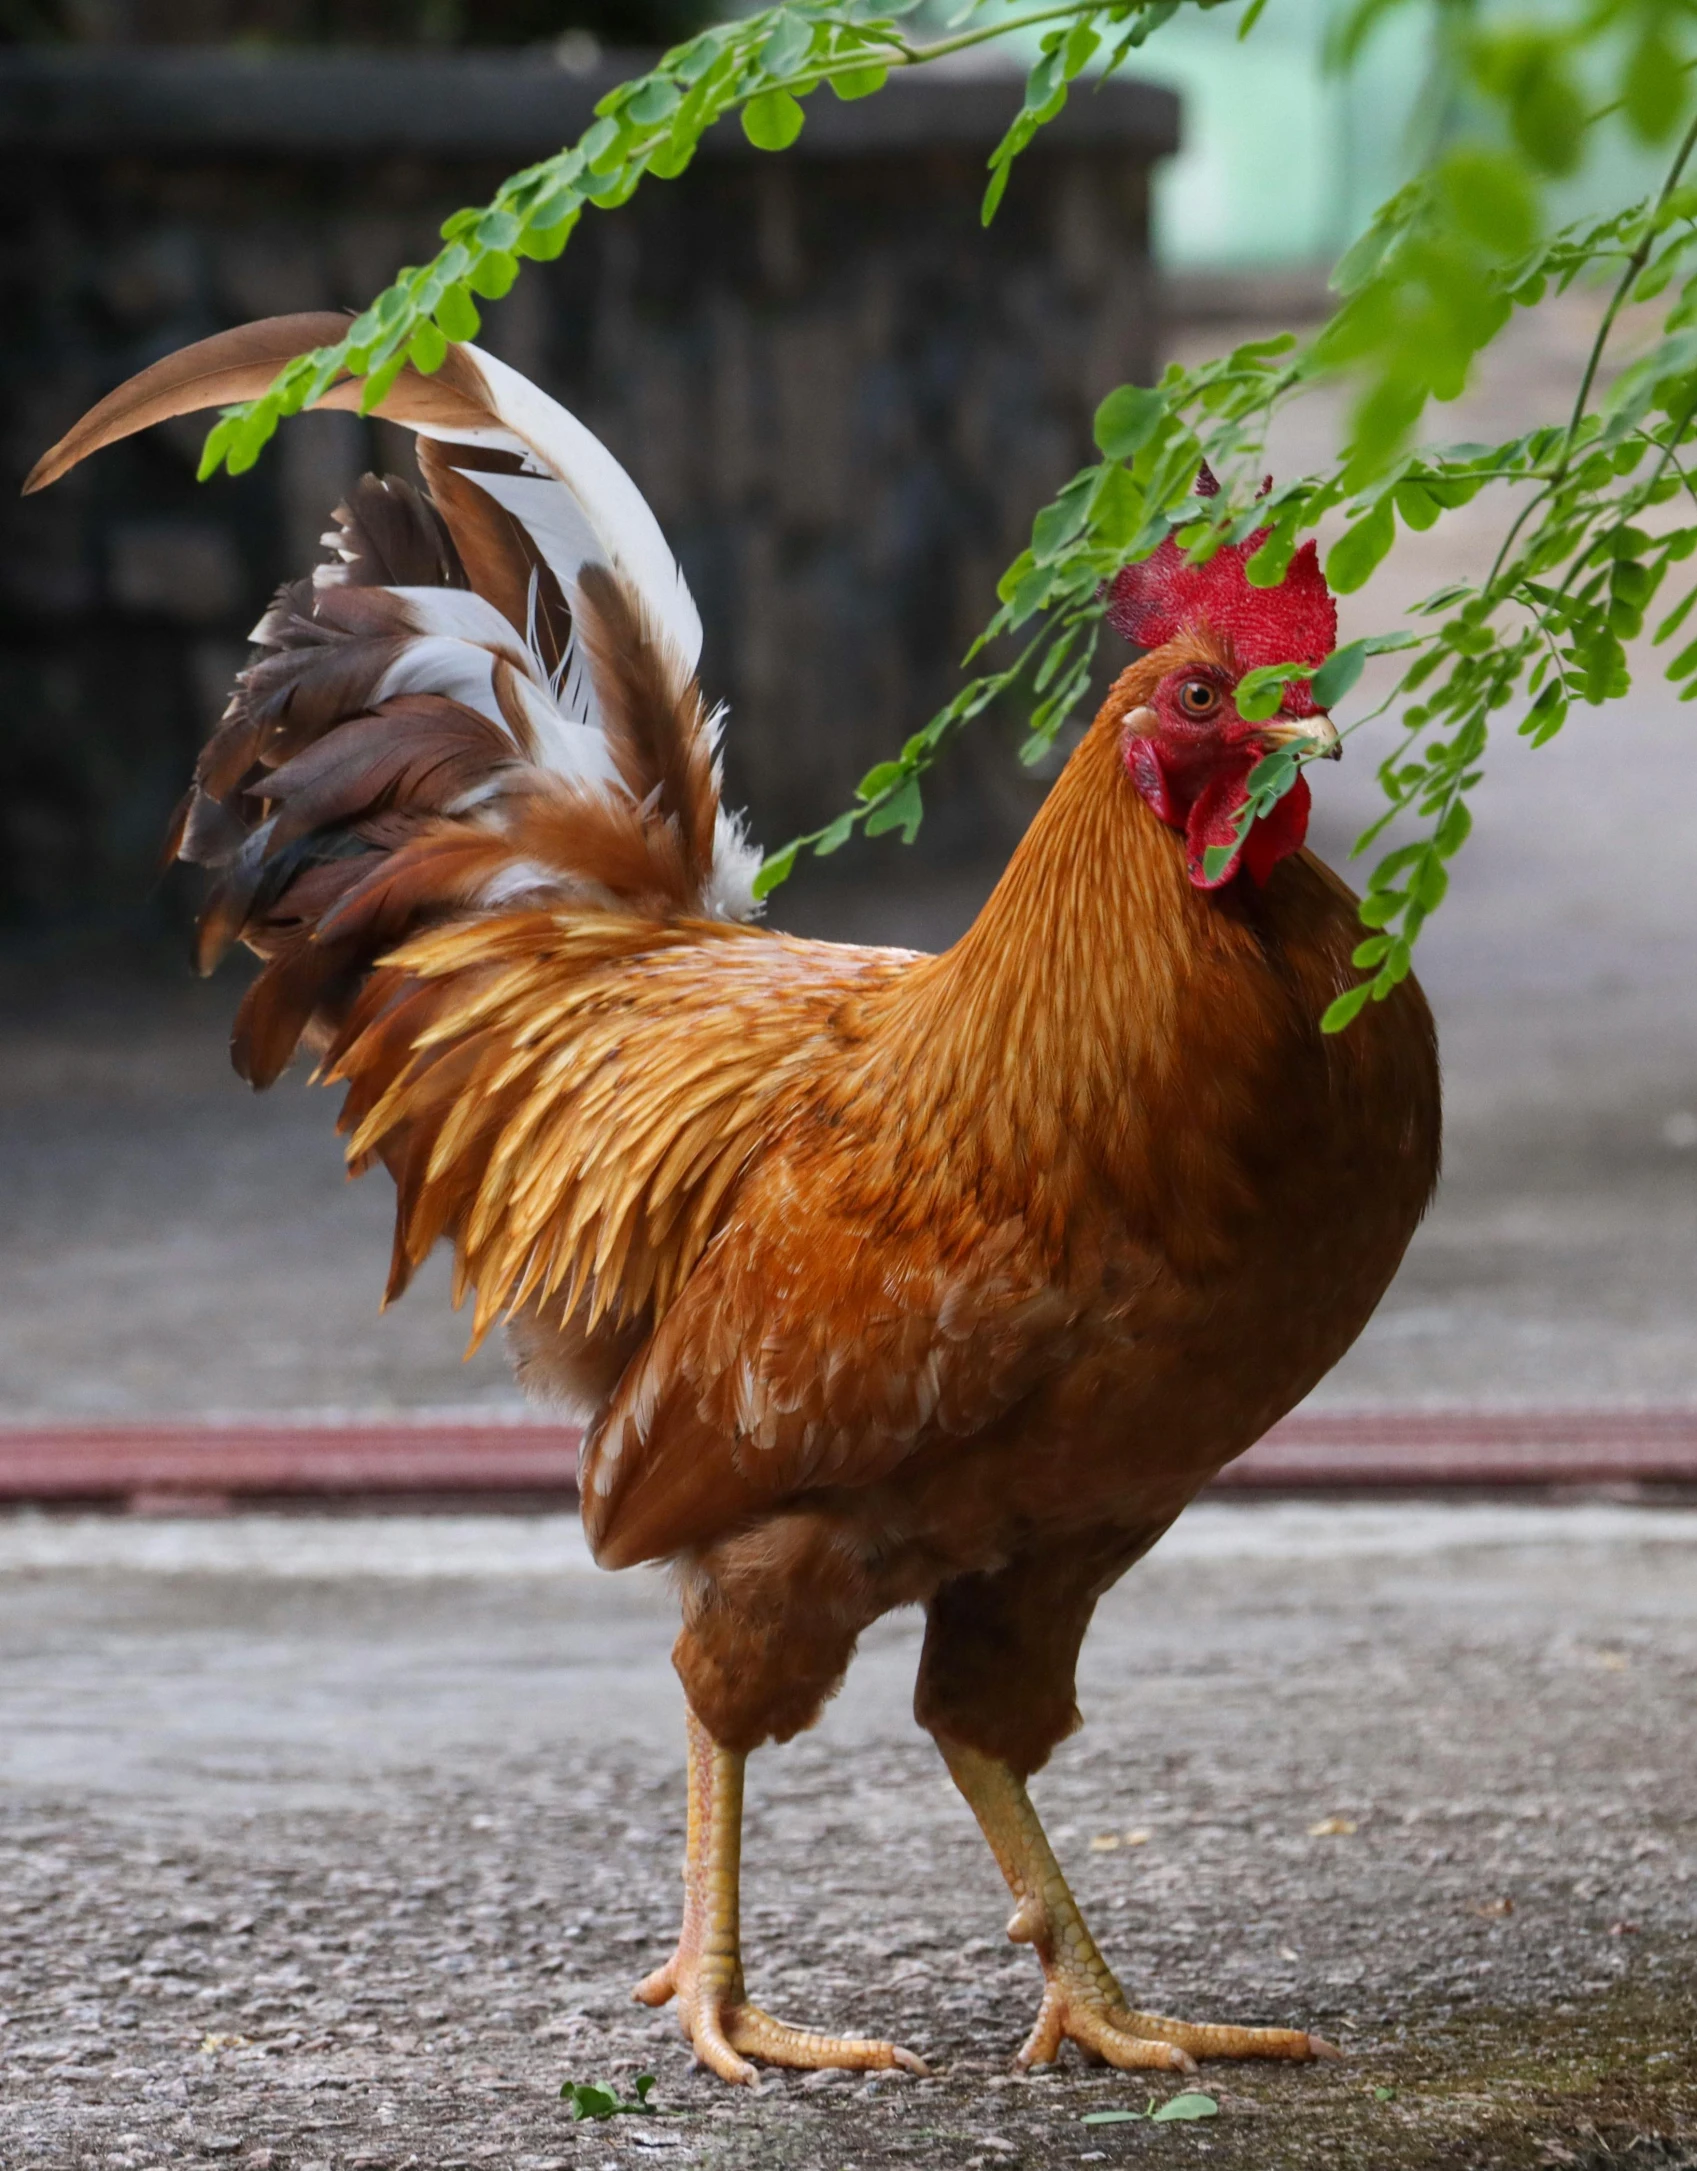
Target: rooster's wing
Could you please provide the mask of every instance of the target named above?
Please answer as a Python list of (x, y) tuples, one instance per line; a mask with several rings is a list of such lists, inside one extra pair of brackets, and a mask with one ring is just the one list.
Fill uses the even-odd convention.
[(1069, 1359), (1080, 1309), (1050, 1250), (1017, 1215), (991, 1222), (964, 1200), (944, 1215), (890, 1221), (896, 1189), (858, 1172), (845, 1182), (841, 1141), (802, 1116), (761, 1158), (738, 1193), (730, 1216), (620, 1386), (583, 1459), (584, 1517), (600, 1559), (615, 1567), (701, 1545), (801, 1492), (878, 1484), (922, 1449), (978, 1434)]

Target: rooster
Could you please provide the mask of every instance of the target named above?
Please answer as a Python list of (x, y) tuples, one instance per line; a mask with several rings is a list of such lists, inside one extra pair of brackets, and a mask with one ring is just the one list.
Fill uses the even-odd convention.
[[(582, 1520), (600, 1564), (670, 1563), (683, 1611), (674, 1659), (688, 1701), (688, 1840), (678, 1946), (635, 1996), (676, 2007), (697, 2059), (731, 2082), (780, 2066), (924, 2069), (905, 2048), (779, 2022), (746, 1996), (737, 1909), (744, 1759), (814, 1723), (871, 1621), (909, 1603), (928, 1615), (915, 1702), (1015, 1896), (1009, 1936), (1034, 1947), (1045, 1989), (1021, 2063), (1052, 2061), (1067, 2039), (1116, 2066), (1191, 2070), (1202, 2057), (1318, 2058), (1331, 2047), (1304, 2030), (1186, 2023), (1132, 2007), (1093, 1941), (1029, 1800), (1026, 1782), (1078, 1723), (1074, 1665), (1095, 1604), (1215, 1474), (1312, 1388), (1361, 1332), (1427, 1204), (1439, 1164), (1439, 1091), (1433, 1024), (1412, 979), (1334, 1038), (1317, 1021), (1351, 977), (1355, 898), (1304, 846), (1306, 782), (1240, 835), (1249, 771), (1272, 745), (1332, 754), (1338, 735), (1299, 679), (1270, 723), (1240, 718), (1233, 688), (1254, 664), (1324, 659), (1336, 617), (1311, 543), (1272, 590), (1244, 577), (1259, 536), (1193, 567), (1171, 542), (1113, 583), (1109, 615), (1137, 647), (970, 931), (941, 956), (798, 940), (753, 925), (756, 854), (720, 800), (719, 729), (695, 682), (702, 627), (677, 563), (632, 480), (579, 422), (496, 358), (458, 345), (434, 375), (403, 371), (378, 411), (416, 431), (423, 488), (367, 476), (338, 511), (327, 564), (277, 596), (196, 775), (174, 846), (211, 877), (198, 940), (203, 970), (239, 939), (263, 960), (233, 1029), (236, 1068), (262, 1088), (306, 1045), (343, 1100), (350, 1165), (386, 1164), (398, 1192), (391, 1298), (444, 1238), (480, 1334), (505, 1319), (525, 1388), (582, 1422)], [(37, 466), (30, 489), (151, 422), (257, 394), (290, 356), (340, 337), (342, 320), (308, 315), (248, 325), (161, 361), (103, 401)]]

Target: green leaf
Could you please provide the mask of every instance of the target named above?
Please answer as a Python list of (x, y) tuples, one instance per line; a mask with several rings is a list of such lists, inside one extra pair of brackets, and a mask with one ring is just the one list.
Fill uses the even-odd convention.
[(1379, 271), (1386, 258), (1425, 208), (1427, 184), (1424, 177), (1410, 182), (1378, 210), (1365, 232), (1347, 249), (1332, 272), (1330, 284), (1335, 292), (1348, 297), (1364, 287)]
[(898, 782), (905, 772), (904, 762), (897, 760), (888, 760), (878, 764), (864, 775), (856, 787), (856, 796), (863, 801), (875, 799)]
[(1430, 912), (1438, 908), (1447, 892), (1449, 881), (1449, 874), (1437, 856), (1428, 856), (1416, 871), (1410, 885), (1410, 894), (1423, 911)]
[(1150, 2117), (1148, 2112), (1123, 2109), (1109, 2109), (1081, 2115), (1079, 2123), (1089, 2126), (1100, 2126), (1120, 2123), (1145, 2121)]
[(1366, 643), (1360, 639), (1333, 652), (1315, 675), (1311, 683), (1312, 697), (1319, 708), (1328, 709), (1346, 696), (1362, 675), (1367, 655)]
[(1390, 549), (1395, 533), (1395, 515), (1388, 496), (1352, 525), (1332, 548), (1326, 560), (1325, 573), (1330, 586), (1339, 593), (1351, 593), (1363, 586)]
[(371, 372), (362, 386), (358, 411), (366, 416), (377, 410), (401, 373), (406, 358), (404, 352), (393, 356)]
[(1239, 716), (1246, 722), (1264, 722), (1277, 714), (1282, 703), (1285, 678), (1284, 666), (1262, 666), (1243, 674), (1236, 688), (1234, 698)]
[(1681, 56), (1673, 50), (1659, 21), (1652, 17), (1628, 60), (1621, 83), (1622, 103), (1630, 126), (1645, 143), (1663, 141), (1677, 125), (1686, 103), (1686, 78)]
[(1033, 691), (1041, 694), (1051, 685), (1074, 649), (1082, 629), (1075, 626), (1054, 642), (1044, 656), (1033, 678)]
[(1320, 1023), (1321, 1032), (1328, 1035), (1342, 1032), (1351, 1024), (1365, 1006), (1372, 992), (1372, 983), (1365, 982), (1336, 997), (1323, 1014)]
[(1439, 178), (1449, 211), (1459, 228), (1501, 258), (1512, 257), (1529, 248), (1536, 234), (1536, 211), (1524, 171), (1506, 154), (1474, 148), (1457, 148), (1444, 159)]
[(609, 2119), (620, 2110), (620, 2100), (615, 2090), (596, 2084), (568, 2082), (562, 2084), (560, 2096), (570, 2103), (574, 2121)]
[(1279, 586), (1287, 575), (1297, 544), (1297, 523), (1293, 520), (1273, 526), (1266, 539), (1246, 562), (1245, 573), (1251, 586), (1269, 588)]
[(226, 413), (212, 426), (204, 442), (197, 470), (197, 481), (205, 481), (220, 469), (233, 442), (237, 431), (237, 416), (233, 413)]
[(497, 248), (479, 259), (468, 274), (465, 283), (472, 292), (485, 299), (500, 299), (510, 290), (518, 275), (519, 265), (517, 258), (507, 250)]
[(815, 26), (802, 14), (780, 8), (776, 13), (776, 26), (760, 48), (758, 57), (761, 68), (768, 77), (786, 77), (796, 72), (809, 57)]
[(868, 815), (865, 822), (866, 833), (870, 836), (883, 834), (898, 827), (903, 830), (903, 842), (911, 844), (918, 833), (923, 813), (918, 777), (910, 776), (901, 788)]
[(1560, 681), (1552, 681), (1543, 688), (1518, 727), (1519, 734), (1530, 739), (1535, 746), (1541, 746), (1558, 733), (1567, 719), (1568, 703)]
[(587, 131), (576, 148), (589, 172), (605, 170), (606, 163), (620, 163), (618, 150), (624, 131), (616, 118), (603, 116)]
[(423, 374), (432, 374), (441, 367), (447, 353), (447, 340), (434, 322), (426, 321), (413, 332), (407, 348), (407, 357), (411, 364)]
[(1107, 460), (1125, 461), (1143, 447), (1154, 434), (1166, 410), (1166, 397), (1157, 389), (1124, 384), (1111, 393), (1097, 407), (1093, 425), (1095, 442)]
[(1697, 588), (1694, 588), (1672, 609), (1656, 628), (1652, 638), (1654, 643), (1659, 645), (1679, 630), (1697, 602)]
[(481, 326), (481, 318), (465, 285), (457, 282), (444, 290), (433, 311), (435, 321), (449, 341), (464, 342), (475, 338)]
[(1089, 483), (1094, 478), (1088, 478), (1081, 489), (1076, 480), (1053, 502), (1040, 510), (1034, 519), (1032, 533), (1032, 556), (1039, 566), (1050, 566), (1085, 525), (1089, 507)]
[(1050, 565), (1033, 563), (1008, 599), (1007, 606), (1010, 623), (1015, 626), (1023, 624), (1048, 601), (1053, 578)]
[(633, 158), (628, 164), (614, 166), (586, 192), (586, 200), (598, 209), (609, 210), (617, 208), (630, 199), (644, 176), (645, 166), (641, 158)]
[[(1411, 937), (1405, 935), (1394, 942), (1370, 988), (1371, 999), (1376, 1002), (1384, 1001), (1408, 973), (1411, 965), (1412, 945)], [(1412, 911), (1408, 924), (1412, 928), (1415, 924)]]
[(1089, 523), (1091, 541), (1099, 547), (1115, 552), (1129, 549), (1144, 527), (1147, 502), (1143, 490), (1131, 471), (1122, 464), (1107, 466), (1090, 502)]
[(1438, 829), (1434, 841), (1441, 854), (1447, 858), (1458, 852), (1471, 833), (1473, 817), (1466, 805), (1458, 800), (1448, 811)]
[(743, 112), (742, 123), (745, 135), (756, 148), (773, 152), (782, 151), (794, 143), (802, 131), (805, 118), (804, 110), (797, 100), (786, 91), (774, 90), (763, 93), (749, 101)]
[(685, 141), (670, 141), (652, 154), (648, 161), (648, 171), (661, 181), (680, 178), (692, 161), (698, 142), (697, 138), (692, 137)]
[(521, 220), (509, 210), (496, 209), (485, 212), (478, 220), (473, 230), (476, 241), (484, 251), (509, 251), (521, 230)]
[[(553, 223), (547, 224), (539, 220), (522, 234), (516, 245), (516, 253), (521, 257), (541, 261), (552, 261), (562, 253), (581, 217), (582, 201), (573, 193), (570, 207)], [(651, 163), (651, 169), (666, 179), (674, 176), (662, 172), (658, 155)]]
[(1539, 25), (1519, 22), (1474, 32), (1470, 56), (1474, 75), (1480, 86), (1506, 106), (1513, 140), (1534, 168), (1553, 174), (1573, 172), (1582, 158), (1587, 119), (1585, 105), (1571, 77), (1561, 38)]
[(813, 848), (816, 856), (829, 856), (846, 844), (853, 834), (854, 816), (852, 811), (840, 815), (818, 836)]
[(1184, 2092), (1169, 2099), (1153, 2112), (1151, 2122), (1195, 2121), (1214, 2118), (1220, 2113), (1217, 2099), (1199, 2092)]
[(873, 95), (883, 87), (887, 79), (888, 69), (880, 64), (869, 64), (832, 75), (827, 79), (837, 97), (846, 102), (857, 100)]
[(1101, 39), (1087, 17), (1077, 22), (1068, 34), (1063, 49), (1063, 73), (1067, 80), (1074, 79), (1081, 73), (1100, 46)]
[(641, 128), (656, 127), (670, 118), (683, 101), (684, 92), (677, 83), (662, 76), (651, 76), (622, 109), (624, 119)]
[(753, 895), (757, 901), (763, 900), (786, 881), (793, 872), (800, 847), (798, 843), (791, 843), (773, 855), (766, 857), (756, 874), (752, 885)]

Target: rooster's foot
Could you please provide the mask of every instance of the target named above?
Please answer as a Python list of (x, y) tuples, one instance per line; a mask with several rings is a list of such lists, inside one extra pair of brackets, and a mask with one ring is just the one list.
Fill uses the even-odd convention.
[(1064, 2040), (1075, 2042), (1086, 2055), (1120, 2068), (1195, 2072), (1204, 2059), (1275, 2059), (1299, 2061), (1340, 2057), (1340, 2052), (1321, 2038), (1299, 2030), (1192, 2024), (1132, 2009), (1093, 1940), (1045, 1836), (1021, 1779), (1007, 1764), (958, 1743), (938, 1737), (952, 1775), (975, 1812), (1018, 1904), (1007, 1931), (1011, 1941), (1032, 1945), (1044, 1969), (1045, 1991), (1038, 2018), (1017, 2059), (1021, 2068), (1054, 2061)]
[(750, 2059), (800, 2069), (903, 2070), (923, 2076), (928, 2069), (913, 2052), (879, 2039), (833, 2036), (779, 2022), (745, 1997), (740, 1954), (739, 1905), (743, 1756), (714, 1743), (692, 1714), (689, 1721), (690, 1783), (684, 1921), (674, 1957), (636, 1986), (633, 1995), (640, 2002), (655, 2007), (676, 1999), (681, 2028), (698, 2061), (726, 2081), (753, 2086), (759, 2077)]
[(691, 1966), (679, 1956), (639, 1984), (633, 1994), (640, 2002), (657, 2006), (677, 1997), (681, 2027), (699, 2062), (727, 2081), (752, 2086), (759, 2076), (749, 2059), (799, 2069), (889, 2070), (896, 2067), (922, 2076), (928, 2069), (915, 2054), (889, 2042), (869, 2038), (832, 2036), (779, 2021), (742, 1996), (740, 1985), (705, 1979), (719, 1970)]
[(1016, 2059), (1020, 2069), (1055, 2061), (1063, 2041), (1072, 2041), (1090, 2058), (1124, 2069), (1148, 2069), (1195, 2073), (1202, 2059), (1274, 2059), (1300, 2061), (1341, 2056), (1325, 2039), (1298, 2030), (1195, 2024), (1134, 2010), (1105, 1996), (1093, 1980), (1071, 1985), (1057, 1972), (1049, 1977), (1037, 2021)]

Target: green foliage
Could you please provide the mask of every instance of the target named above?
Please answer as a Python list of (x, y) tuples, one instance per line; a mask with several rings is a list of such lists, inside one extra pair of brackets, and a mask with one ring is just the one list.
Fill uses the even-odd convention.
[(574, 2121), (605, 2120), (616, 2116), (658, 2113), (658, 2108), (649, 2099), (656, 2084), (654, 2075), (642, 2074), (634, 2082), (635, 2094), (633, 2099), (623, 2099), (615, 2085), (566, 2081), (560, 2089), (560, 2097), (569, 2103)]
[[(444, 247), (428, 266), (406, 267), (334, 345), (292, 361), (261, 398), (226, 411), (207, 438), (200, 473), (242, 472), (253, 464), (282, 419), (312, 405), (344, 373), (366, 378), (361, 411), (374, 409), (407, 361), (427, 373), (440, 365), (446, 342), (475, 338), (481, 320), (473, 298), (497, 300), (511, 288), (523, 259), (549, 261), (562, 252), (585, 208), (612, 209), (625, 202), (644, 178), (673, 179), (685, 172), (705, 131), (734, 112), (755, 147), (776, 153), (792, 145), (805, 125), (807, 99), (826, 83), (844, 100), (873, 95), (896, 69), (917, 66), (1029, 28), (1039, 31), (1041, 50), (1031, 69), (1024, 105), (991, 157), (984, 217), (999, 203), (1018, 153), (1065, 103), (1069, 85), (1093, 62), (1104, 72), (1121, 65), (1153, 25), (1175, 12), (1180, 0), (1110, 0), (1110, 4), (1060, 4), (1001, 15), (947, 37), (916, 44), (901, 27), (923, 0), (791, 0), (754, 14), (713, 24), (671, 51), (648, 73), (616, 87), (599, 101), (594, 122), (577, 144), (509, 179), (490, 204), (460, 211), (443, 224)], [(984, 13), (988, 0), (973, 0), (968, 14)]]
[[(1062, 485), (999, 583), (997, 607), (966, 661), (987, 666), (859, 785), (853, 807), (768, 858), (757, 887), (764, 896), (790, 875), (801, 852), (834, 853), (858, 830), (916, 835), (923, 815), (921, 779), (948, 738), (1005, 698), (1025, 705), (1028, 758), (1039, 758), (1090, 697), (1107, 581), (1172, 536), (1195, 560), (1258, 535), (1250, 581), (1276, 586), (1303, 537), (1329, 524), (1328, 578), (1345, 595), (1364, 586), (1408, 531), (1425, 532), (1490, 489), (1504, 498), (1501, 546), (1486, 578), (1446, 586), (1416, 608), (1412, 629), (1348, 643), (1319, 668), (1294, 662), (1247, 674), (1237, 696), (1245, 717), (1273, 716), (1290, 677), (1310, 677), (1323, 706), (1347, 700), (1373, 656), (1401, 653), (1395, 679), (1350, 730), (1393, 712), (1395, 743), (1378, 768), (1385, 809), (1356, 845), (1362, 854), (1399, 829), (1369, 872), (1354, 984), (1323, 1021), (1336, 1031), (1405, 978), (1421, 928), (1443, 901), (1495, 720), (1544, 745), (1574, 708), (1618, 699), (1630, 686), (1627, 645), (1643, 633), (1671, 572), (1697, 551), (1697, 483), (1686, 464), (1697, 408), (1697, 184), (1686, 179), (1697, 137), (1692, 11), (1663, 0), (1597, 0), (1532, 20), (1500, 0), (1353, 0), (1333, 33), (1332, 62), (1346, 70), (1394, 9), (1422, 7), (1432, 23), (1433, 73), (1422, 104), (1429, 139), (1411, 174), (1335, 267), (1336, 311), (1306, 344), (1287, 334), (1107, 395), (1094, 418), (1097, 460)], [(209, 436), (202, 471), (250, 466), (282, 417), (314, 402), (343, 372), (361, 376), (369, 409), (405, 363), (431, 372), (531, 260), (557, 257), (586, 209), (620, 205), (644, 179), (682, 174), (707, 128), (735, 113), (751, 143), (773, 153), (794, 142), (821, 85), (846, 99), (875, 94), (892, 73), (1019, 33), (1032, 53), (1022, 107), (990, 158), (984, 215), (993, 216), (1021, 152), (1084, 78), (1112, 72), (1191, 0), (1064, 0), (1023, 10), (969, 0), (949, 34), (920, 42), (908, 29), (921, 0), (791, 0), (709, 27), (606, 96), (582, 141), (511, 179), (488, 205), (456, 213), (431, 264), (402, 272), (334, 347), (290, 363), (262, 399), (225, 413)], [(1420, 441), (1429, 406), (1461, 394), (1477, 358), (1521, 309), (1599, 279), (1611, 290), (1573, 406), (1494, 446)], [(1603, 126), (1671, 149), (1655, 194), (1551, 231), (1544, 212), (1548, 182), (1581, 170)], [(1270, 423), (1282, 405), (1327, 378), (1352, 388), (1347, 431), (1329, 466), (1256, 495)], [(1287, 747), (1253, 771), (1244, 828), (1290, 789), (1305, 755)], [(1660, 324), (1610, 382), (1622, 309), (1656, 302)], [(1665, 672), (1683, 700), (1697, 700), (1697, 637), (1675, 645)], [(1652, 642), (1673, 645), (1697, 602), (1691, 585), (1654, 622)], [(1215, 498), (1192, 493), (1204, 457), (1225, 485)], [(1267, 0), (1238, 0), (1240, 33), (1249, 32)]]

